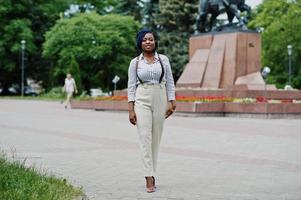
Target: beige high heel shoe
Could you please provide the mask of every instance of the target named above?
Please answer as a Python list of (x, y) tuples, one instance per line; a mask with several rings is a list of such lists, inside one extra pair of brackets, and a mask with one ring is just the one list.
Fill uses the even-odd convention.
[(154, 182), (152, 181), (155, 180), (151, 177), (145, 177), (146, 181), (146, 189), (147, 193), (150, 193), (155, 192)]
[(156, 177), (152, 176), (153, 182), (153, 187), (156, 189), (157, 188), (155, 184), (155, 178)]

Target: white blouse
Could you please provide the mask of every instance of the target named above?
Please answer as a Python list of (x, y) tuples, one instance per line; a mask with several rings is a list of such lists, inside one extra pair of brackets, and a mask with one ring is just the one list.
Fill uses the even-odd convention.
[(167, 97), (168, 101), (175, 100), (175, 87), (170, 64), (168, 57), (162, 54), (158, 55), (156, 51), (155, 56), (155, 60), (153, 63), (149, 63), (144, 59), (143, 54), (140, 54), (139, 59), (138, 69), (136, 70), (137, 57), (131, 60), (129, 67), (128, 74), (128, 101), (135, 101), (135, 99), (136, 89), (139, 84), (141, 84), (137, 76), (137, 73), (142, 82), (146, 84), (151, 83), (155, 83), (153, 84), (159, 83), (160, 78), (162, 71), (161, 65), (159, 60), (159, 56), (160, 56), (163, 66), (164, 70), (164, 75), (161, 82), (166, 84)]
[(65, 83), (64, 87), (66, 92), (74, 92), (76, 85), (75, 87), (75, 82), (73, 78), (69, 79), (67, 78), (65, 79)]

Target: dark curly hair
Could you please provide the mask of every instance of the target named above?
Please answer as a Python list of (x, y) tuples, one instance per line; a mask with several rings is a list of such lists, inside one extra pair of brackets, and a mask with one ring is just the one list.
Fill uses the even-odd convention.
[(148, 29), (143, 29), (139, 31), (136, 36), (136, 46), (139, 54), (140, 53), (143, 51), (143, 50), (141, 46), (143, 39), (147, 33), (149, 33), (153, 34), (155, 41), (155, 47), (154, 51), (156, 51), (158, 45), (157, 41), (157, 37), (155, 33), (152, 31)]

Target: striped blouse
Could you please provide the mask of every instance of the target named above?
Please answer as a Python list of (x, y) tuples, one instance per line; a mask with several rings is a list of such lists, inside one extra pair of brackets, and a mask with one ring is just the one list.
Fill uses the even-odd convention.
[(170, 64), (168, 57), (164, 55), (155, 53), (155, 60), (153, 63), (149, 63), (144, 59), (143, 54), (140, 54), (139, 59), (139, 63), (137, 71), (136, 72), (136, 68), (137, 58), (132, 59), (129, 66), (128, 75), (128, 101), (135, 101), (135, 97), (137, 85), (141, 84), (137, 77), (137, 72), (139, 77), (145, 84), (152, 83), (159, 83), (159, 81), (162, 71), (161, 65), (159, 60), (159, 56), (160, 56), (165, 72), (164, 70), (164, 75), (162, 80), (163, 81), (161, 82), (166, 84), (167, 97), (168, 101), (175, 100), (175, 87)]

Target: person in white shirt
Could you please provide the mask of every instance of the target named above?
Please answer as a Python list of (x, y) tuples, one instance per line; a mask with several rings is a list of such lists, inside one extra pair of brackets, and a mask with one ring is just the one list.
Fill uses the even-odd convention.
[(142, 53), (131, 61), (128, 72), (128, 91), (129, 113), (129, 119), (130, 123), (137, 126), (140, 146), (142, 158), (144, 175), (146, 180), (147, 193), (155, 192), (156, 187), (155, 182), (155, 175), (157, 167), (158, 152), (162, 134), (165, 119), (172, 115), (176, 108), (175, 93), (175, 87), (170, 64), (168, 57), (156, 52), (157, 42), (155, 34), (151, 30), (142, 29), (137, 35), (137, 48)]
[(66, 99), (64, 103), (66, 109), (67, 109), (69, 105), (70, 107), (70, 101), (72, 97), (74, 92), (76, 93), (78, 92), (77, 89), (75, 81), (72, 77), (71, 74), (67, 74), (67, 77), (66, 77), (64, 85), (63, 90), (66, 94)]

